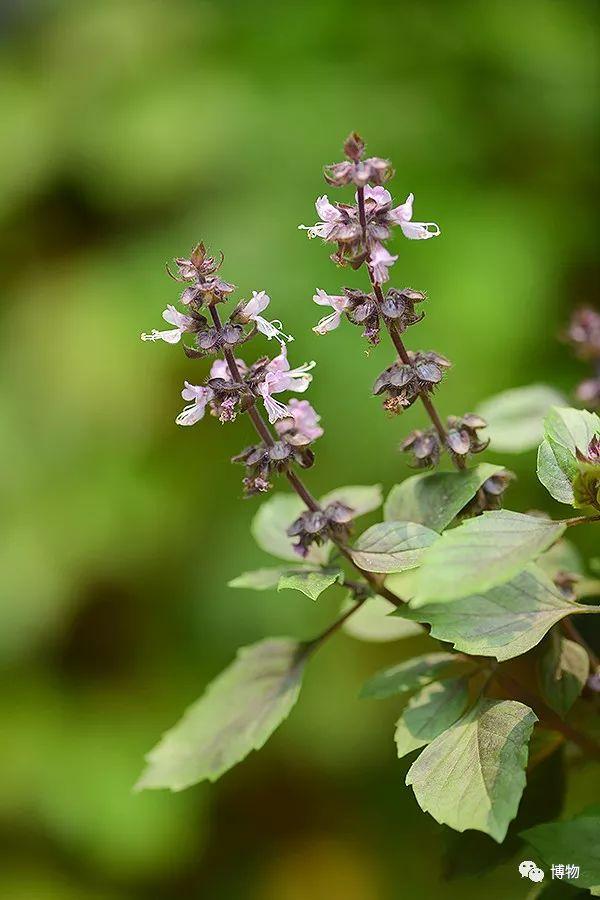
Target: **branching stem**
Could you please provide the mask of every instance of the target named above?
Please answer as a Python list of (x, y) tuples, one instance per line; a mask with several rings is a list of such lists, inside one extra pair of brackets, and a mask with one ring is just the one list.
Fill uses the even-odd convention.
[[(359, 572), (376, 593), (385, 598), (396, 607), (402, 606), (405, 601), (383, 585), (384, 576), (369, 572), (356, 565), (347, 547), (332, 538), (334, 544), (355, 569)], [(295, 471), (289, 468), (285, 474), (292, 487), (308, 509), (315, 511), (322, 510), (319, 502), (315, 499), (302, 480)], [(246, 410), (258, 434), (267, 446), (273, 446), (274, 441), (268, 426), (256, 406), (255, 399), (250, 397)], [(233, 379), (237, 382), (241, 382), (242, 378), (234, 356), (231, 350), (223, 349), (224, 357)], [(221, 330), (222, 324), (217, 308), (213, 304), (210, 308), (211, 317), (216, 328)]]

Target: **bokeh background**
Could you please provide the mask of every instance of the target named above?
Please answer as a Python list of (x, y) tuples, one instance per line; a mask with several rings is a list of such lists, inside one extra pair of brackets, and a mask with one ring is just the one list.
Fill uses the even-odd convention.
[[(9, 900), (260, 900), (519, 897), (528, 892), (517, 876), (513, 844), (492, 871), (477, 872), (483, 860), (498, 861), (490, 840), (455, 836), (421, 813), (403, 781), (408, 763), (393, 759), (394, 701), (369, 704), (356, 696), (368, 673), (427, 646), (427, 637), (392, 645), (368, 645), (339, 634), (313, 661), (297, 708), (267, 746), (217, 783), (180, 793), (131, 793), (145, 753), (242, 644), (279, 633), (308, 637), (330, 620), (342, 599), (332, 590), (316, 605), (299, 593), (231, 591), (225, 583), (241, 571), (269, 563), (248, 534), (258, 500), (241, 500), (241, 470), (227, 460), (251, 439), (247, 421), (223, 428), (212, 418), (189, 430), (175, 427), (182, 379), (200, 380), (206, 365), (186, 360), (178, 348), (140, 343), (139, 332), (160, 326), (160, 311), (178, 295), (163, 266), (201, 239), (226, 253), (224, 277), (240, 286), (238, 297), (263, 288), (274, 298), (271, 309), (297, 337), (289, 355), (318, 361), (310, 396), (326, 427), (308, 482), (316, 494), (346, 483), (396, 483), (408, 471), (396, 448), (401, 437), (424, 420), (420, 407), (389, 421), (369, 392), (373, 377), (392, 360), (385, 342), (367, 357), (357, 329), (347, 326), (322, 339), (310, 332), (322, 311), (310, 302), (314, 289), (363, 284), (361, 275), (335, 270), (320, 242), (309, 243), (296, 225), (315, 222), (313, 199), (324, 191), (320, 165), (339, 159), (342, 139), (353, 128), (365, 134), (371, 152), (394, 159), (398, 200), (414, 190), (416, 219), (439, 221), (444, 236), (428, 243), (396, 240), (396, 280), (429, 291), (428, 317), (409, 337), (413, 345), (446, 353), (455, 365), (438, 397), (443, 413), (462, 413), (500, 389), (541, 380), (569, 390), (584, 373), (556, 338), (572, 307), (590, 298), (596, 285), (598, 106), (597, 4), (589, 0), (499, 0), (399, 3), (310, 0), (294, 3), (217, 0), (90, 0), (84, 3), (17, 0), (0, 7), (2, 108), (0, 143), (0, 205), (2, 293), (0, 428), (2, 502), (0, 658), (7, 682), (0, 701), (4, 735), (0, 748), (0, 896)], [(489, 462), (508, 462), (520, 477), (511, 499), (515, 508), (557, 511), (534, 477), (534, 453), (506, 460), (488, 452)], [(575, 813), (590, 799), (590, 771), (580, 765), (565, 788), (550, 772), (540, 792)]]

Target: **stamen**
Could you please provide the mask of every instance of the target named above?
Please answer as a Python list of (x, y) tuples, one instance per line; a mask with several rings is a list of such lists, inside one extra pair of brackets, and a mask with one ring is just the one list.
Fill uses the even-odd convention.
[(263, 395), (263, 400), (265, 408), (268, 414), (269, 422), (273, 424), (280, 419), (289, 417), (292, 415), (288, 407), (276, 400), (270, 395), (265, 392)]

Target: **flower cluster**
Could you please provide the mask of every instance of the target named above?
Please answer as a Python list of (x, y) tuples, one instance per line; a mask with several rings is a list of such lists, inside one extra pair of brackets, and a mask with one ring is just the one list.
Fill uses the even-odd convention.
[(376, 380), (373, 387), (373, 392), (376, 396), (383, 393), (387, 395), (383, 405), (387, 411), (397, 414), (411, 406), (420, 395), (432, 393), (443, 377), (445, 369), (452, 365), (448, 359), (432, 351), (407, 351), (408, 362), (402, 362), (398, 361), (383, 371)]
[[(332, 203), (326, 194), (317, 198), (316, 208), (319, 219), (314, 226), (298, 226), (307, 231), (310, 238), (318, 238), (337, 247), (331, 258), (337, 264), (357, 269), (366, 265), (371, 290), (365, 291), (345, 287), (340, 294), (330, 294), (319, 288), (313, 297), (314, 303), (331, 309), (312, 329), (318, 334), (323, 335), (337, 328), (344, 318), (363, 329), (363, 335), (370, 344), (380, 343), (382, 325), (389, 334), (397, 352), (397, 359), (378, 376), (373, 387), (374, 395), (383, 395), (383, 408), (389, 413), (400, 414), (419, 399), (423, 401), (433, 427), (413, 431), (400, 445), (401, 450), (411, 453), (416, 468), (434, 468), (445, 451), (459, 469), (464, 467), (470, 455), (482, 452), (489, 444), (478, 434), (487, 425), (480, 417), (470, 413), (460, 416), (450, 416), (444, 425), (432, 404), (431, 397), (451, 363), (446, 357), (434, 351), (411, 351), (405, 347), (402, 337), (408, 328), (419, 323), (425, 317), (418, 305), (427, 299), (425, 292), (408, 288), (383, 287), (389, 279), (390, 269), (399, 258), (385, 246), (396, 226), (410, 240), (427, 240), (441, 234), (437, 223), (413, 221), (414, 194), (409, 193), (404, 203), (396, 204), (385, 184), (393, 175), (391, 163), (377, 157), (363, 158), (365, 146), (361, 138), (353, 132), (343, 145), (347, 160), (325, 168), (325, 180), (335, 188), (353, 184), (356, 189), (353, 203)], [(482, 509), (496, 506), (507, 483), (496, 480), (480, 489), (478, 502)]]
[(590, 307), (584, 307), (576, 311), (573, 315), (565, 336), (568, 342), (574, 347), (576, 354), (580, 359), (591, 362), (594, 367), (594, 375), (580, 383), (576, 390), (576, 396), (579, 401), (591, 407), (600, 407), (600, 313)]
[(365, 147), (364, 142), (358, 134), (352, 132), (346, 140), (343, 148), (347, 159), (341, 162), (328, 165), (324, 167), (324, 178), (330, 186), (340, 187), (352, 183), (359, 187), (363, 187), (368, 184), (381, 185), (393, 175), (393, 171), (390, 161), (377, 157), (372, 157), (362, 161), (362, 157)]
[[(316, 363), (310, 362), (293, 369), (288, 361), (286, 343), (294, 339), (283, 332), (281, 322), (268, 320), (262, 315), (271, 302), (265, 291), (253, 291), (251, 300), (240, 300), (227, 321), (222, 322), (215, 305), (225, 301), (235, 288), (216, 274), (222, 263), (207, 253), (203, 243), (195, 247), (189, 258), (176, 258), (177, 275), (167, 268), (171, 277), (186, 284), (179, 301), (187, 308), (184, 313), (169, 304), (162, 316), (174, 328), (142, 334), (142, 340), (178, 344), (186, 334), (193, 335), (195, 346), (183, 345), (186, 356), (195, 359), (220, 354), (213, 362), (207, 379), (201, 384), (185, 381), (182, 396), (187, 404), (175, 420), (181, 426), (193, 425), (204, 417), (207, 409), (223, 423), (233, 421), (239, 412), (251, 409), (258, 402), (262, 403), (271, 424), (275, 426), (276, 436), (265, 443), (248, 448), (234, 459), (246, 464), (247, 474), (244, 484), (248, 494), (267, 490), (271, 473), (284, 471), (292, 460), (305, 467), (312, 464), (313, 455), (310, 444), (323, 433), (317, 414), (306, 400), (283, 403), (274, 396), (286, 392), (305, 393), (312, 379), (310, 372)], [(279, 343), (279, 353), (272, 358), (264, 356), (249, 365), (235, 355), (236, 349), (259, 333)], [(211, 323), (203, 312), (203, 308), (210, 313)]]
[(221, 359), (215, 360), (211, 368), (209, 378), (204, 386), (186, 383), (182, 395), (183, 399), (194, 402), (183, 410), (176, 420), (179, 425), (192, 425), (203, 417), (207, 405), (222, 423), (234, 420), (240, 408), (244, 411), (256, 398), (261, 400), (272, 424), (291, 415), (289, 407), (276, 399), (273, 395), (284, 391), (305, 392), (313, 378), (308, 372), (315, 366), (313, 361), (292, 370), (287, 359), (286, 346), (282, 343), (279, 355), (272, 359), (262, 357), (249, 367), (240, 359), (234, 358), (234, 375), (228, 362)]
[(172, 278), (177, 281), (187, 283), (180, 296), (180, 300), (184, 305), (198, 306), (205, 305), (209, 306), (219, 302), (223, 302), (235, 289), (234, 285), (224, 281), (216, 274), (223, 262), (223, 254), (217, 263), (216, 257), (208, 256), (204, 243), (199, 243), (193, 250), (189, 258), (176, 258), (177, 274), (173, 274), (167, 265), (167, 271)]
[(245, 492), (248, 496), (271, 489), (270, 476), (285, 471), (290, 462), (294, 462), (303, 468), (308, 468), (314, 463), (314, 453), (310, 447), (311, 443), (324, 433), (319, 424), (320, 418), (308, 401), (292, 398), (288, 404), (288, 416), (275, 422), (275, 429), (280, 439), (268, 445), (264, 442), (249, 446), (239, 454), (232, 458), (232, 462), (245, 464), (246, 475), (243, 481)]
[(431, 468), (437, 465), (443, 450), (447, 450), (453, 457), (465, 461), (469, 455), (479, 453), (486, 449), (489, 444), (489, 440), (481, 440), (477, 432), (487, 426), (485, 420), (475, 414), (469, 413), (461, 417), (449, 416), (446, 423), (445, 438), (441, 437), (435, 427), (425, 431), (415, 429), (400, 445), (400, 450), (412, 453), (414, 468)]
[(426, 295), (422, 292), (407, 288), (400, 290), (390, 288), (380, 303), (373, 292), (368, 293), (345, 287), (343, 295), (330, 295), (318, 288), (312, 300), (318, 305), (331, 307), (333, 312), (323, 317), (312, 330), (318, 334), (324, 334), (338, 327), (344, 314), (351, 323), (363, 327), (363, 336), (372, 344), (379, 344), (381, 322), (388, 323), (393, 322), (399, 333), (404, 333), (408, 327), (421, 321), (425, 314), (415, 312), (415, 304), (426, 300)]
[(399, 257), (390, 254), (382, 243), (391, 237), (393, 226), (399, 226), (406, 238), (413, 239), (427, 239), (440, 235), (440, 229), (436, 223), (412, 222), (414, 195), (410, 193), (404, 203), (394, 207), (391, 193), (381, 186), (363, 188), (364, 212), (364, 221), (361, 221), (358, 191), (355, 196), (355, 205), (340, 203), (332, 204), (327, 195), (319, 196), (315, 204), (319, 220), (314, 226), (298, 226), (307, 232), (310, 238), (319, 237), (328, 242), (337, 244), (337, 250), (331, 257), (338, 265), (359, 268), (366, 260), (373, 273), (374, 280), (381, 284), (389, 279), (388, 270)]
[(338, 501), (334, 501), (323, 509), (305, 511), (295, 520), (287, 530), (287, 536), (298, 538), (293, 550), (303, 558), (307, 556), (310, 548), (313, 544), (320, 545), (331, 538), (340, 543), (345, 543), (348, 539), (351, 532), (351, 523), (356, 511)]

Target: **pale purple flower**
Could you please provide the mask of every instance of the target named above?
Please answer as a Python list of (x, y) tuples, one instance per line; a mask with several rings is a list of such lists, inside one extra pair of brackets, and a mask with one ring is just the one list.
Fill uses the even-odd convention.
[(273, 394), (285, 391), (303, 392), (308, 388), (313, 376), (307, 373), (317, 364), (313, 361), (291, 370), (287, 356), (286, 345), (282, 344), (280, 354), (269, 362), (265, 370), (265, 377), (257, 389), (261, 395), (271, 424), (279, 420), (291, 416), (288, 407), (273, 398)]
[[(216, 358), (211, 367), (209, 375), (209, 379), (222, 379), (228, 381), (233, 381), (226, 359)], [(249, 370), (246, 364), (242, 359), (236, 358), (235, 360), (240, 374), (244, 375)]]
[(275, 428), (279, 435), (283, 436), (292, 432), (291, 438), (293, 443), (308, 443), (322, 436), (323, 430), (318, 424), (320, 417), (308, 401), (293, 398), (288, 402), (289, 416), (275, 423)]
[(192, 401), (189, 405), (185, 407), (175, 420), (177, 425), (189, 426), (194, 424), (203, 418), (207, 404), (213, 396), (213, 392), (209, 387), (194, 385), (186, 381), (184, 381), (185, 386), (181, 394), (183, 399), (187, 401)]
[(307, 231), (309, 238), (319, 237), (327, 240), (335, 228), (344, 221), (343, 215), (337, 207), (329, 202), (327, 195), (324, 195), (317, 198), (315, 205), (320, 221), (313, 226), (299, 225), (299, 229)]
[(237, 315), (243, 321), (251, 321), (255, 322), (258, 331), (265, 335), (269, 340), (274, 337), (281, 342), (285, 340), (292, 341), (293, 337), (282, 332), (282, 323), (278, 320), (269, 321), (260, 315), (270, 303), (270, 298), (265, 291), (253, 291), (251, 299), (237, 309)]
[(321, 335), (337, 328), (340, 323), (342, 314), (349, 304), (349, 300), (346, 296), (334, 295), (330, 295), (321, 289), (317, 289), (316, 293), (313, 297), (313, 301), (318, 305), (329, 306), (333, 309), (333, 312), (320, 319), (318, 323), (312, 330), (316, 333)]
[[(379, 211), (392, 204), (392, 196), (388, 190), (380, 186), (371, 187), (367, 184), (364, 188), (364, 198), (366, 202), (373, 201), (375, 207), (375, 211)], [(356, 193), (355, 198), (358, 204), (358, 193)]]
[(374, 248), (371, 252), (369, 260), (369, 264), (375, 281), (380, 284), (386, 282), (389, 278), (388, 269), (394, 264), (398, 257), (390, 254), (386, 248), (381, 243), (376, 243)]
[(162, 314), (163, 319), (170, 324), (174, 325), (175, 329), (162, 331), (154, 330), (150, 333), (142, 333), (141, 338), (144, 341), (155, 341), (162, 340), (170, 344), (178, 343), (185, 332), (192, 332), (197, 330), (197, 325), (192, 317), (181, 313), (172, 305), (168, 305)]
[(406, 238), (413, 239), (428, 239), (439, 235), (440, 231), (439, 226), (435, 223), (426, 223), (412, 222), (414, 194), (410, 193), (404, 203), (390, 210), (388, 215), (390, 221), (399, 225)]

